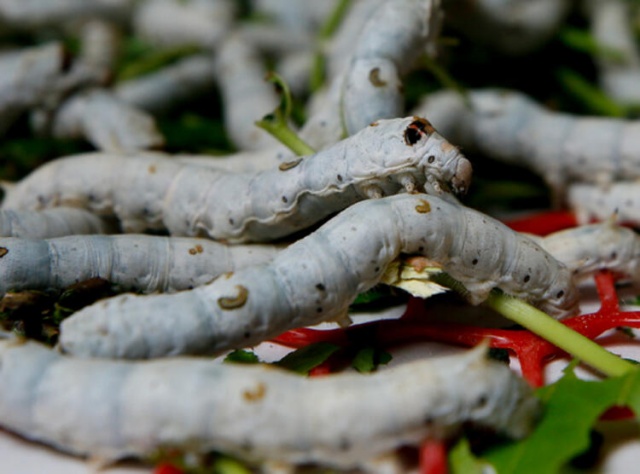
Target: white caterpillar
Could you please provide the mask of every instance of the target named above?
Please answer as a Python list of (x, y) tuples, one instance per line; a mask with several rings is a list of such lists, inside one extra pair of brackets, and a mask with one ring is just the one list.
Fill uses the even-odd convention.
[(621, 276), (636, 281), (640, 281), (640, 236), (630, 229), (616, 225), (611, 218), (602, 223), (581, 226), (554, 233), (536, 240), (545, 250), (562, 262), (571, 270), (578, 279), (591, 275), (602, 269), (607, 269)]
[(559, 29), (571, 10), (573, 1), (567, 0), (444, 0), (447, 23), (457, 29), (475, 43), (485, 45), (504, 54), (514, 55), (525, 55), (539, 48), (550, 40)]
[(376, 122), (356, 135), (314, 155), (281, 164), (278, 168), (255, 173), (226, 173), (202, 167), (185, 165), (151, 154), (138, 156), (134, 159), (125, 156), (83, 155), (56, 160), (42, 166), (7, 192), (3, 207), (10, 209), (34, 209), (63, 205), (74, 205), (88, 208), (100, 214), (116, 214), (126, 232), (166, 228), (172, 235), (193, 236), (203, 235), (231, 241), (262, 241), (284, 236), (306, 227), (364, 198), (399, 192), (403, 187), (412, 191), (423, 186), (437, 191), (441, 186), (460, 193), (468, 189), (472, 167), (456, 148), (439, 135), (426, 120), (413, 117)]
[(567, 192), (568, 207), (573, 210), (579, 223), (586, 224), (594, 220), (599, 221), (607, 220), (615, 213), (618, 221), (628, 223), (640, 228), (640, 181), (618, 181), (604, 187), (592, 184), (578, 183), (571, 185)]
[[(331, 70), (340, 65), (345, 66), (331, 78), (328, 88), (317, 101), (320, 107), (315, 107), (300, 133), (301, 137), (316, 149), (321, 149), (346, 135), (354, 134), (375, 120), (403, 115), (403, 97), (400, 77), (412, 68), (417, 58), (426, 50), (433, 47), (433, 40), (438, 36), (441, 17), (439, 0), (387, 0), (382, 2), (375, 2), (375, 10), (352, 9), (358, 16), (363, 14), (367, 21), (356, 20), (348, 23), (362, 29), (348, 51), (335, 51), (335, 56), (330, 59)], [(351, 31), (342, 31), (341, 35), (351, 37)], [(342, 53), (349, 59), (341, 58)]]
[(72, 454), (89, 456), (104, 463), (128, 457), (148, 457), (159, 450), (177, 448), (194, 454), (218, 450), (253, 463), (268, 462), (290, 465), (315, 463), (340, 468), (363, 467), (403, 445), (417, 446), (425, 439), (445, 439), (454, 435), (464, 422), (520, 438), (530, 432), (540, 412), (540, 406), (530, 387), (503, 364), (488, 360), (483, 347), (457, 355), (415, 361), (370, 374), (344, 373), (318, 378), (307, 378), (272, 367), (217, 363), (204, 359), (176, 358), (169, 360), (135, 362), (79, 359), (63, 356), (32, 342), (0, 341), (0, 425), (29, 439), (45, 443)]
[(220, 45), (216, 60), (216, 79), (222, 94), (225, 130), (233, 143), (241, 150), (259, 150), (268, 147), (273, 147), (278, 144), (270, 134), (255, 125), (255, 122), (271, 112), (278, 106), (279, 100), (278, 96), (273, 85), (264, 80), (267, 70), (260, 57), (257, 49), (236, 32), (229, 35)]
[(76, 283), (97, 277), (107, 280), (118, 287), (119, 291), (170, 292), (188, 289), (208, 283), (223, 273), (270, 261), (280, 248), (269, 245), (231, 246), (205, 239), (134, 235), (94, 236), (72, 236), (46, 240), (11, 238), (0, 238), (0, 296), (9, 291), (62, 289)]
[(83, 209), (61, 207), (39, 211), (21, 211), (0, 209), (0, 237), (13, 237), (43, 239), (78, 234), (106, 234), (118, 232), (118, 226), (109, 219), (105, 219)]
[(468, 299), (475, 304), (482, 302), (493, 288), (500, 288), (509, 294), (526, 299), (554, 316), (560, 317), (576, 313), (578, 295), (569, 270), (527, 237), (512, 231), (497, 221), (476, 211), (427, 195), (402, 194), (382, 199), (364, 201), (348, 208), (308, 236), (284, 249), (268, 264), (245, 269), (230, 275), (221, 276), (209, 285), (171, 295), (125, 295), (101, 301), (74, 314), (61, 324), (60, 346), (63, 351), (80, 356), (143, 358), (189, 353), (220, 353), (229, 349), (255, 344), (290, 329), (346, 317), (348, 307), (357, 295), (378, 283), (390, 263), (402, 253), (424, 255), (464, 285), (468, 291)]
[(451, 140), (464, 148), (473, 149), (493, 158), (526, 166), (543, 177), (555, 192), (561, 193), (569, 182), (576, 181), (607, 184), (619, 179), (634, 179), (640, 177), (640, 121), (605, 117), (580, 117), (566, 113), (548, 111), (523, 94), (512, 90), (471, 90), (468, 95), (473, 107), (467, 108), (462, 97), (454, 92), (444, 91), (427, 96), (414, 112), (426, 113), (436, 128)]

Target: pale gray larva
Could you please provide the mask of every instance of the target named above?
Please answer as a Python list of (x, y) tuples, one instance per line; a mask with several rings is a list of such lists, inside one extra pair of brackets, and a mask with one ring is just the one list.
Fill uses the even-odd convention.
[(106, 234), (118, 232), (118, 227), (116, 223), (109, 219), (102, 218), (90, 212), (82, 209), (61, 207), (39, 211), (21, 211), (0, 209), (0, 237), (14, 237), (42, 239), (77, 234)]
[(417, 446), (425, 439), (447, 439), (466, 422), (520, 438), (530, 432), (540, 412), (539, 402), (528, 385), (501, 363), (488, 360), (483, 347), (462, 354), (411, 362), (366, 375), (350, 372), (315, 378), (307, 378), (272, 367), (214, 363), (210, 360), (183, 358), (138, 362), (81, 359), (63, 356), (33, 342), (21, 343), (0, 340), (0, 426), (25, 437), (76, 455), (87, 455), (96, 461), (105, 463), (128, 457), (147, 457), (162, 449), (182, 449), (194, 454), (218, 450), (251, 462), (277, 462), (290, 465), (314, 463), (340, 468), (363, 467), (403, 445)]
[(424, 255), (468, 288), (468, 300), (475, 304), (482, 302), (494, 287), (529, 301), (558, 318), (577, 312), (578, 295), (570, 271), (527, 237), (512, 231), (497, 221), (476, 211), (427, 195), (402, 194), (381, 199), (364, 201), (349, 207), (311, 234), (283, 250), (268, 264), (253, 267), (220, 277), (208, 285), (170, 295), (124, 295), (98, 302), (81, 310), (62, 322), (59, 343), (63, 351), (80, 356), (143, 358), (189, 353), (220, 353), (233, 348), (256, 344), (290, 329), (346, 317), (349, 306), (356, 296), (379, 282), (387, 266), (402, 253)]
[(84, 207), (101, 214), (116, 214), (126, 232), (139, 232), (146, 229), (167, 229), (172, 235), (183, 236), (207, 235), (213, 238), (231, 241), (264, 241), (284, 236), (306, 227), (362, 199), (425, 187), (437, 191), (450, 188), (455, 192), (465, 192), (471, 179), (471, 164), (424, 119), (409, 117), (376, 122), (357, 134), (313, 155), (283, 163), (277, 168), (255, 173), (226, 173), (202, 167), (183, 165), (153, 153), (132, 158), (126, 156), (82, 155), (52, 161), (39, 168), (8, 191), (3, 206), (7, 209), (36, 209), (64, 205)]
[(426, 113), (436, 128), (455, 143), (466, 149), (476, 150), (493, 158), (526, 166), (543, 177), (555, 192), (561, 194), (566, 189), (566, 184), (574, 181), (608, 184), (618, 179), (634, 179), (640, 177), (640, 121), (606, 117), (583, 117), (546, 110), (528, 97), (516, 91), (487, 89), (468, 92), (468, 98), (471, 102), (471, 109), (466, 106), (463, 97), (454, 92), (445, 91), (432, 94), (425, 98), (414, 112)]
[(607, 269), (624, 278), (629, 278), (635, 281), (640, 281), (640, 236), (630, 229), (616, 225), (611, 218), (602, 223), (582, 226), (557, 232), (536, 240), (545, 250), (562, 262), (572, 271), (577, 278), (582, 278), (593, 274), (602, 269)]
[(145, 235), (71, 236), (45, 240), (35, 239), (0, 238), (0, 296), (9, 291), (34, 290), (61, 290), (75, 283), (98, 277), (109, 281), (120, 291), (135, 291), (145, 293), (185, 290), (208, 283), (221, 274), (270, 261), (282, 247), (273, 245), (238, 245), (230, 246), (210, 240), (185, 237), (165, 237)]
[(154, 292), (170, 292), (189, 289), (208, 283), (221, 274), (270, 261), (282, 247), (271, 245), (244, 245), (230, 246), (206, 239), (135, 235), (93, 236), (71, 236), (45, 240), (17, 238), (0, 238), (0, 296), (9, 291), (34, 290), (61, 290), (75, 283), (98, 277), (109, 281), (121, 291)]
[(603, 187), (594, 184), (578, 183), (572, 185), (568, 188), (567, 195), (568, 206), (574, 212), (579, 223), (586, 224), (594, 220), (603, 221), (608, 219), (615, 214), (617, 221), (628, 223), (640, 228), (640, 181), (618, 181)]
[[(439, 32), (441, 13), (439, 0), (393, 0), (377, 1), (369, 0), (371, 9), (354, 6), (345, 19), (345, 24), (350, 28), (362, 28), (356, 36), (348, 29), (339, 30), (336, 42), (341, 45), (339, 49), (330, 52), (329, 65), (331, 75), (329, 84), (300, 133), (301, 137), (316, 149), (321, 149), (344, 136), (355, 133), (377, 119), (401, 116), (403, 111), (403, 97), (400, 77), (411, 69), (420, 55), (432, 47)], [(343, 51), (345, 44), (339, 37), (354, 38)], [(350, 22), (350, 12), (358, 17)]]
[(573, 4), (571, 0), (445, 0), (443, 2), (448, 23), (476, 44), (482, 44), (505, 54), (522, 56), (542, 47), (545, 43), (549, 42), (562, 26), (572, 9)]

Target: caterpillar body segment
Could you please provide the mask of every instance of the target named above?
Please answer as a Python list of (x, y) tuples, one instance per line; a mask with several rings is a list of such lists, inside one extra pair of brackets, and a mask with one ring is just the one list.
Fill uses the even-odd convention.
[(587, 224), (593, 221), (605, 221), (615, 214), (617, 221), (630, 224), (636, 227), (640, 227), (640, 181), (618, 181), (605, 186), (601, 186), (585, 183), (576, 183), (570, 186), (567, 192), (567, 199), (568, 207), (575, 213), (577, 221), (581, 224)]
[(566, 265), (578, 279), (592, 275), (601, 270), (607, 269), (624, 278), (629, 278), (636, 282), (640, 281), (640, 237), (631, 229), (616, 225), (612, 217), (601, 223), (580, 226), (551, 234), (537, 241), (548, 252)]
[(117, 216), (125, 232), (139, 232), (149, 229), (165, 229), (177, 236), (205, 236), (234, 242), (271, 240), (304, 228), (364, 198), (425, 187), (436, 192), (465, 192), (470, 184), (471, 166), (457, 149), (436, 132), (426, 120), (415, 117), (377, 121), (352, 137), (314, 155), (281, 163), (278, 167), (255, 173), (226, 173), (202, 167), (183, 165), (157, 154), (141, 154), (132, 159), (123, 155), (81, 155), (49, 162), (9, 190), (3, 204), (5, 209), (37, 209), (61, 205), (85, 207), (99, 214)]
[(309, 378), (264, 365), (220, 364), (199, 357), (137, 362), (80, 359), (61, 355), (34, 342), (20, 343), (0, 340), (0, 384), (0, 425), (25, 437), (76, 455), (89, 456), (104, 463), (128, 457), (147, 457), (162, 449), (177, 449), (196, 454), (217, 450), (254, 462), (275, 461), (291, 465), (315, 463), (338, 468), (356, 468), (403, 445), (417, 445), (426, 438), (447, 439), (465, 422), (492, 429), (512, 437), (521, 438), (530, 432), (540, 412), (540, 405), (527, 384), (504, 365), (488, 359), (484, 347), (447, 357), (419, 360), (367, 375), (347, 372), (319, 378)]
[(619, 179), (635, 179), (640, 177), (640, 121), (608, 117), (580, 117), (566, 113), (553, 112), (545, 109), (523, 94), (515, 91), (486, 89), (469, 92), (472, 107), (467, 109), (461, 96), (454, 92), (444, 91), (430, 95), (415, 109), (413, 113), (427, 113), (435, 127), (446, 136), (461, 147), (476, 150), (493, 158), (526, 166), (543, 177), (558, 195), (570, 182), (581, 182), (607, 185)]
[(0, 296), (8, 291), (35, 290), (61, 290), (76, 283), (97, 277), (107, 280), (121, 291), (154, 292), (171, 292), (193, 288), (210, 282), (220, 274), (269, 261), (278, 252), (279, 247), (269, 245), (231, 246), (205, 239), (154, 236), (146, 235), (126, 235), (104, 236), (93, 235), (63, 237), (45, 240), (13, 238), (0, 238), (0, 249), (4, 250), (0, 261)]
[(83, 209), (60, 207), (38, 211), (21, 211), (0, 209), (0, 237), (13, 237), (41, 239), (78, 234), (108, 234), (118, 232), (118, 226), (109, 219), (104, 219), (90, 212)]
[(433, 196), (403, 194), (381, 199), (364, 201), (348, 208), (308, 236), (284, 249), (270, 263), (221, 276), (208, 285), (171, 295), (123, 295), (99, 302), (76, 313), (62, 323), (59, 343), (62, 351), (81, 356), (144, 358), (189, 353), (220, 353), (233, 348), (256, 344), (290, 329), (344, 317), (350, 304), (358, 294), (372, 287), (380, 281), (387, 266), (402, 253), (424, 255), (465, 286), (471, 303), (481, 303), (496, 286), (509, 294), (528, 300), (558, 318), (577, 312), (577, 292), (569, 270), (527, 237), (514, 232), (495, 220), (478, 212)]

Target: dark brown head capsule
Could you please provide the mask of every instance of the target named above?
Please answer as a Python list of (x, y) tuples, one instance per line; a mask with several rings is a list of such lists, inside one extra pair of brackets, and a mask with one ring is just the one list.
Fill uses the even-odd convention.
[(426, 119), (418, 117), (414, 117), (414, 121), (410, 123), (405, 131), (404, 136), (405, 143), (410, 146), (414, 145), (425, 135), (429, 135), (435, 131), (432, 125)]

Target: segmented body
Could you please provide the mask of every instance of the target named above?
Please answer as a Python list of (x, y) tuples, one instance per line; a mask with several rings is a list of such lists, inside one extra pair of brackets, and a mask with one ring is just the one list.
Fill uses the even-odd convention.
[(356, 296), (379, 282), (387, 266), (401, 254), (424, 255), (468, 288), (468, 299), (475, 304), (484, 300), (493, 288), (500, 288), (505, 292), (532, 302), (554, 316), (565, 316), (577, 312), (577, 293), (570, 271), (528, 238), (515, 232), (484, 214), (431, 196), (403, 194), (382, 199), (365, 201), (350, 207), (309, 235), (286, 248), (268, 264), (249, 268), (220, 277), (210, 284), (173, 295), (121, 296), (99, 302), (76, 313), (62, 323), (59, 343), (63, 351), (78, 355), (137, 358), (155, 357), (183, 353), (220, 353), (229, 349), (251, 345), (276, 336), (288, 329), (306, 326), (343, 317)]
[(628, 223), (640, 228), (640, 181), (620, 181), (604, 186), (582, 183), (577, 183), (570, 186), (567, 192), (568, 207), (573, 210), (579, 223), (586, 224), (594, 220), (601, 221), (608, 220), (614, 213), (619, 222)]
[(0, 257), (0, 296), (8, 291), (33, 290), (60, 290), (79, 282), (98, 277), (109, 281), (122, 291), (131, 290), (145, 293), (178, 291), (192, 288), (208, 283), (221, 274), (270, 261), (280, 248), (269, 245), (230, 246), (206, 239), (135, 235), (93, 236), (72, 236), (46, 240), (10, 238), (0, 238), (0, 248), (4, 254)]
[(137, 232), (147, 229), (167, 229), (172, 235), (185, 236), (207, 235), (213, 238), (234, 241), (263, 241), (284, 236), (306, 227), (364, 198), (425, 187), (437, 191), (451, 187), (455, 193), (466, 191), (470, 182), (471, 166), (456, 148), (439, 135), (424, 119), (409, 117), (376, 122), (356, 135), (314, 155), (282, 163), (279, 167), (255, 173), (226, 173), (202, 167), (183, 165), (160, 155), (140, 155), (132, 159), (126, 156), (82, 155), (56, 160), (43, 166), (9, 190), (3, 204), (5, 209), (36, 209), (64, 205), (84, 207), (101, 214), (116, 214), (126, 232)]
[(538, 240), (539, 244), (552, 255), (564, 263), (579, 278), (591, 275), (600, 270), (607, 269), (625, 278), (640, 281), (640, 236), (630, 229), (616, 225), (609, 219), (603, 223), (581, 226), (554, 233)]
[(118, 226), (108, 219), (104, 219), (88, 211), (82, 209), (61, 207), (39, 211), (21, 211), (0, 209), (0, 237), (14, 237), (42, 239), (77, 234), (103, 234), (114, 233), (118, 231)]
[(543, 177), (557, 193), (562, 194), (567, 183), (575, 181), (605, 184), (621, 179), (634, 179), (640, 177), (640, 121), (606, 117), (583, 117), (546, 110), (525, 95), (515, 91), (489, 90), (470, 91), (468, 96), (472, 106), (467, 108), (462, 97), (454, 92), (445, 91), (430, 95), (416, 108), (415, 112), (427, 113), (435, 127), (453, 142), (466, 149), (476, 150), (493, 158), (526, 166)]
[(344, 373), (318, 378), (307, 378), (272, 367), (218, 364), (206, 359), (175, 358), (168, 360), (137, 362), (80, 359), (63, 356), (35, 343), (4, 341), (0, 343), (0, 425), (25, 437), (49, 444), (59, 449), (105, 462), (132, 456), (149, 456), (161, 449), (179, 448), (196, 454), (219, 450), (252, 462), (273, 461), (289, 464), (315, 463), (342, 468), (358, 467), (403, 445), (417, 445), (426, 438), (445, 439), (466, 422), (490, 428), (514, 437), (522, 437), (530, 432), (539, 412), (539, 403), (526, 383), (501, 363), (488, 360), (483, 348), (458, 355), (412, 362), (372, 374)]

